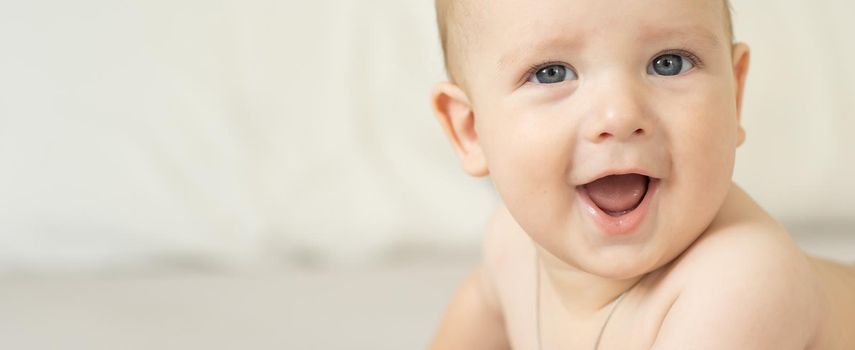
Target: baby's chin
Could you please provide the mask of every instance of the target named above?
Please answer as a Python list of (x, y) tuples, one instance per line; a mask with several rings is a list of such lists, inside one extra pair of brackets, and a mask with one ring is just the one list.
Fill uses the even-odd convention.
[(655, 250), (637, 250), (638, 247), (622, 246), (605, 248), (598, 251), (574, 252), (568, 252), (573, 257), (559, 258), (564, 262), (580, 270), (590, 274), (613, 280), (624, 280), (639, 277), (660, 269), (672, 260), (663, 256), (663, 253)]
[(629, 263), (609, 265), (602, 265), (594, 266), (590, 269), (586, 269), (586, 272), (605, 278), (613, 280), (623, 280), (630, 279), (645, 275), (657, 269), (645, 263), (639, 262), (637, 263)]

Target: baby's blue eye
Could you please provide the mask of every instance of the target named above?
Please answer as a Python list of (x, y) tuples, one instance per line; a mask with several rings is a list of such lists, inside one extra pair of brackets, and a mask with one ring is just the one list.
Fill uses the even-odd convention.
[(535, 72), (529, 77), (528, 82), (543, 84), (552, 84), (559, 83), (566, 80), (576, 80), (576, 74), (573, 70), (566, 66), (557, 64), (541, 68)]
[(653, 74), (665, 76), (673, 76), (681, 74), (691, 70), (694, 66), (692, 62), (684, 56), (677, 54), (667, 54), (656, 57), (647, 68), (648, 74)]

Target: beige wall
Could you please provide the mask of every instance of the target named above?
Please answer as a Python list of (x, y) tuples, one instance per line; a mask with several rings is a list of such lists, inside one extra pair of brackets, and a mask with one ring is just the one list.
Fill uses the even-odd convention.
[[(207, 261), (247, 263), (331, 258), (342, 262), (370, 260), (395, 248), (436, 245), (448, 248), (476, 244), (482, 223), (496, 198), (485, 181), (464, 177), (427, 107), (430, 84), (443, 77), (430, 1), (201, 1), (36, 1), (0, 3), (0, 239), (0, 270), (37, 266), (100, 266), (106, 263), (164, 261), (197, 258)], [(855, 27), (847, 17), (855, 8), (847, 1), (743, 1), (734, 1), (737, 37), (750, 42), (754, 50), (744, 120), (749, 139), (739, 152), (736, 179), (768, 209), (787, 223), (853, 221), (855, 192), (849, 181), (854, 178), (855, 82)]]
[(821, 220), (836, 218), (852, 222), (855, 218), (855, 186), (851, 183), (855, 176), (855, 139), (852, 134), (855, 129), (855, 66), (847, 63), (855, 61), (855, 26), (848, 16), (855, 12), (855, 3), (844, 1), (745, 1), (734, 1), (738, 38), (750, 43), (753, 49), (753, 64), (748, 87), (744, 117), (744, 125), (748, 133), (747, 142), (739, 154), (736, 177), (769, 210), (788, 221)]

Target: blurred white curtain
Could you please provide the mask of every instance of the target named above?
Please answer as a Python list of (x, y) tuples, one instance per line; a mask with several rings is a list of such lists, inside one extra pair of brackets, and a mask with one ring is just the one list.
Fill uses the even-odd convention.
[[(75, 2), (37, 0), (0, 3), (0, 270), (69, 267), (99, 267), (105, 264), (198, 261), (232, 264), (276, 262), (282, 260), (364, 262), (394, 250), (412, 252), (420, 246), (450, 248), (475, 245), (495, 198), (486, 181), (465, 177), (430, 112), (427, 98), (432, 84), (443, 77), (431, 1), (315, 1), (87, 0)], [(855, 4), (842, 1), (744, 1), (735, 1), (737, 36), (751, 43), (754, 50), (744, 117), (749, 139), (739, 152), (736, 179), (772, 212), (786, 221), (846, 221), (855, 216), (855, 191), (848, 182), (855, 177), (853, 161), (855, 118), (855, 42), (849, 37), (855, 26), (846, 16), (855, 12)]]
[(855, 2), (840, 0), (802, 1), (794, 0), (770, 1), (734, 0), (737, 39), (748, 42), (752, 48), (752, 60), (742, 121), (747, 133), (747, 140), (738, 153), (735, 178), (768, 210), (785, 222), (794, 226), (855, 224), (855, 136), (855, 66), (849, 63), (855, 62), (855, 23), (850, 19), (855, 10)]

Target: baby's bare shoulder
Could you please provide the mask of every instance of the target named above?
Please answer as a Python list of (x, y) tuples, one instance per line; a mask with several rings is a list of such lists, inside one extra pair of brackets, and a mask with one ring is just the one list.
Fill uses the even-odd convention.
[(822, 316), (821, 298), (817, 287), (818, 283), (808, 258), (792, 240), (784, 228), (769, 217), (743, 194), (738, 193), (723, 210), (710, 227), (674, 262), (670, 276), (679, 287), (679, 292), (660, 329), (655, 348), (678, 348), (697, 343), (702, 348), (745, 348), (806, 349), (816, 336)]
[(484, 260), (484, 264), (493, 268), (504, 268), (510, 265), (517, 265), (520, 259), (524, 259), (528, 252), (533, 249), (530, 239), (513, 218), (504, 205), (500, 204), (494, 211), (487, 225), (482, 247), (482, 255)]
[(737, 278), (764, 279), (754, 274), (762, 273), (768, 274), (766, 278), (804, 278), (810, 275), (810, 266), (808, 258), (780, 225), (760, 220), (753, 222), (743, 222), (737, 225), (722, 227), (712, 227), (700, 236), (675, 262), (674, 273), (684, 279), (687, 286), (698, 283), (706, 283), (716, 277), (732, 279)]
[(812, 276), (809, 259), (792, 239), (784, 227), (778, 223), (757, 205), (751, 198), (738, 187), (734, 187), (716, 217), (706, 230), (698, 238), (674, 263), (674, 274), (682, 280), (687, 288), (694, 286), (734, 281), (742, 283), (731, 288), (745, 288), (772, 282), (780, 283), (801, 281)]
[(533, 276), (535, 261), (535, 256), (533, 243), (503, 205), (499, 205), (494, 212), (487, 226), (482, 247), (482, 263), (486, 277), (494, 289), (497, 302), (505, 306), (520, 297), (519, 286), (529, 282), (534, 285)]
[(535, 297), (535, 258), (534, 245), (531, 240), (503, 205), (499, 205), (495, 211), (488, 224), (482, 248), (483, 271), (490, 291), (492, 301), (501, 312), (503, 316), (509, 340), (513, 348), (525, 348), (530, 346), (534, 339), (529, 325), (534, 325), (536, 321), (534, 310), (532, 303)]

